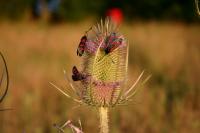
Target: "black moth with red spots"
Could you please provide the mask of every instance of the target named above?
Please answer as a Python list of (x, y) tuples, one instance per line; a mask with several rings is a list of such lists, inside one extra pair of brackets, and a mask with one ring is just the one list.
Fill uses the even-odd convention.
[(87, 37), (85, 34), (81, 39), (79, 45), (77, 49), (77, 54), (78, 56), (82, 56), (85, 50), (86, 40), (87, 42)]
[(85, 79), (85, 76), (81, 73), (80, 73), (76, 67), (75, 65), (72, 69), (72, 77), (73, 81), (77, 81)]
[(82, 56), (83, 55), (86, 48), (87, 37), (87, 33), (92, 29), (92, 27), (86, 31), (85, 34), (81, 39), (79, 45), (77, 49), (77, 54), (78, 56)]
[(118, 37), (116, 34), (117, 33), (111, 33), (110, 37), (109, 35), (105, 42), (106, 43), (105, 52), (107, 54), (108, 54), (113, 51), (117, 48), (122, 44), (123, 39)]

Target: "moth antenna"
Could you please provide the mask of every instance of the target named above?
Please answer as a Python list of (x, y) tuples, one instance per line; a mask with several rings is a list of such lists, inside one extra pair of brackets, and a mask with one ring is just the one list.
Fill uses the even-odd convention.
[(86, 36), (87, 35), (89, 31), (93, 30), (92, 29), (92, 25), (87, 31), (85, 31)]

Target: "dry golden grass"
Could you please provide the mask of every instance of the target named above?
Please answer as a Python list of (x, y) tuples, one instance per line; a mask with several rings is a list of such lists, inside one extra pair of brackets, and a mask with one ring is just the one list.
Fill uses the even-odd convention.
[[(199, 82), (200, 76), (200, 25), (176, 23), (177, 22), (150, 22), (146, 23), (140, 22), (130, 24), (126, 24), (121, 27), (121, 31), (129, 41), (130, 45), (129, 72), (130, 82), (132, 83), (143, 69), (152, 74), (152, 78), (145, 87), (133, 100), (133, 105), (118, 107), (116, 111), (112, 111), (111, 130), (113, 133), (154, 132), (152, 133), (169, 132), (184, 132), (197, 133), (200, 129), (200, 107), (199, 103), (200, 99), (200, 86)], [(64, 123), (65, 120), (71, 119), (75, 121), (81, 118), (84, 131), (88, 133), (93, 133), (98, 131), (98, 120), (95, 108), (94, 110), (84, 107), (73, 109), (77, 105), (65, 97), (49, 84), (51, 80), (58, 85), (65, 87), (65, 89), (70, 89), (63, 75), (63, 69), (66, 69), (69, 77), (71, 76), (71, 69), (74, 64), (78, 64), (80, 60), (76, 55), (76, 50), (79, 40), (82, 35), (93, 23), (87, 22), (73, 24), (49, 25), (42, 23), (18, 22), (19, 23), (2, 22), (0, 25), (0, 48), (7, 60), (10, 76), (10, 82), (9, 92), (4, 102), (0, 107), (7, 107), (15, 109), (11, 111), (0, 112), (0, 133), (22, 132), (31, 133), (45, 133), (56, 132), (52, 125), (55, 123)]]

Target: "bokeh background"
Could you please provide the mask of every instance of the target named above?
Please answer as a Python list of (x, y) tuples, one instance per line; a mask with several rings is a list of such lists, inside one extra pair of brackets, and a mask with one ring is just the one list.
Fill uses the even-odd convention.
[[(9, 92), (5, 100), (0, 106), (0, 108), (11, 108), (14, 110), (8, 111), (0, 112), (0, 133), (54, 133), (58, 131), (53, 127), (53, 123), (61, 124), (70, 119), (76, 126), (81, 118), (83, 129), (86, 133), (94, 133), (98, 132), (98, 119), (97, 110), (87, 107), (77, 107), (77, 104), (68, 99), (49, 84), (49, 82), (53, 82), (66, 91), (70, 89), (69, 85), (64, 76), (63, 69), (67, 70), (67, 75), (70, 79), (72, 66), (80, 63), (80, 58), (76, 56), (76, 50), (82, 35), (94, 24), (107, 15), (113, 16), (116, 22), (120, 24), (120, 31), (127, 39), (130, 45), (129, 62), (129, 86), (134, 82), (139, 74), (145, 69), (147, 71), (145, 76), (152, 75), (150, 79), (129, 105), (118, 107), (111, 110), (110, 124), (112, 133), (198, 133), (200, 130), (200, 25), (200, 18), (196, 12), (194, 0), (122, 0), (32, 0), (0, 0), (0, 50), (4, 55), (7, 61), (10, 77), (10, 83)], [(72, 131), (66, 129), (67, 133)]]

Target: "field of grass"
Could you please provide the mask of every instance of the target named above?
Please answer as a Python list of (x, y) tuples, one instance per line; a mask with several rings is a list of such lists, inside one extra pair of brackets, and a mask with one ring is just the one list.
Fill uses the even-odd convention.
[[(125, 36), (130, 44), (129, 63), (129, 86), (134, 82), (142, 70), (146, 70), (146, 75), (152, 74), (151, 78), (142, 90), (139, 92), (130, 105), (123, 106), (115, 108), (110, 112), (110, 117), (111, 133), (196, 133), (200, 131), (200, 30), (200, 25), (196, 24), (185, 24), (177, 22), (136, 22), (122, 25), (120, 30)], [(76, 51), (80, 38), (89, 27), (94, 24), (93, 22), (71, 23), (56, 25), (48, 25), (44, 23), (20, 22), (15, 23), (7, 22), (2, 22), (0, 25), (0, 50), (6, 58), (10, 75), (10, 82), (9, 93), (0, 108), (13, 108), (11, 111), (0, 112), (0, 133), (53, 133), (57, 132), (52, 123), (62, 124), (69, 119), (78, 125), (78, 119), (81, 119), (85, 133), (94, 133), (98, 132), (98, 119), (97, 110), (86, 107), (77, 107), (75, 103), (68, 99), (49, 84), (49, 82), (53, 82), (67, 91), (70, 87), (63, 75), (63, 69), (67, 70), (67, 76), (71, 78), (71, 69), (74, 64), (80, 64), (80, 58), (76, 56)], [(71, 132), (69, 129), (65, 132)]]

